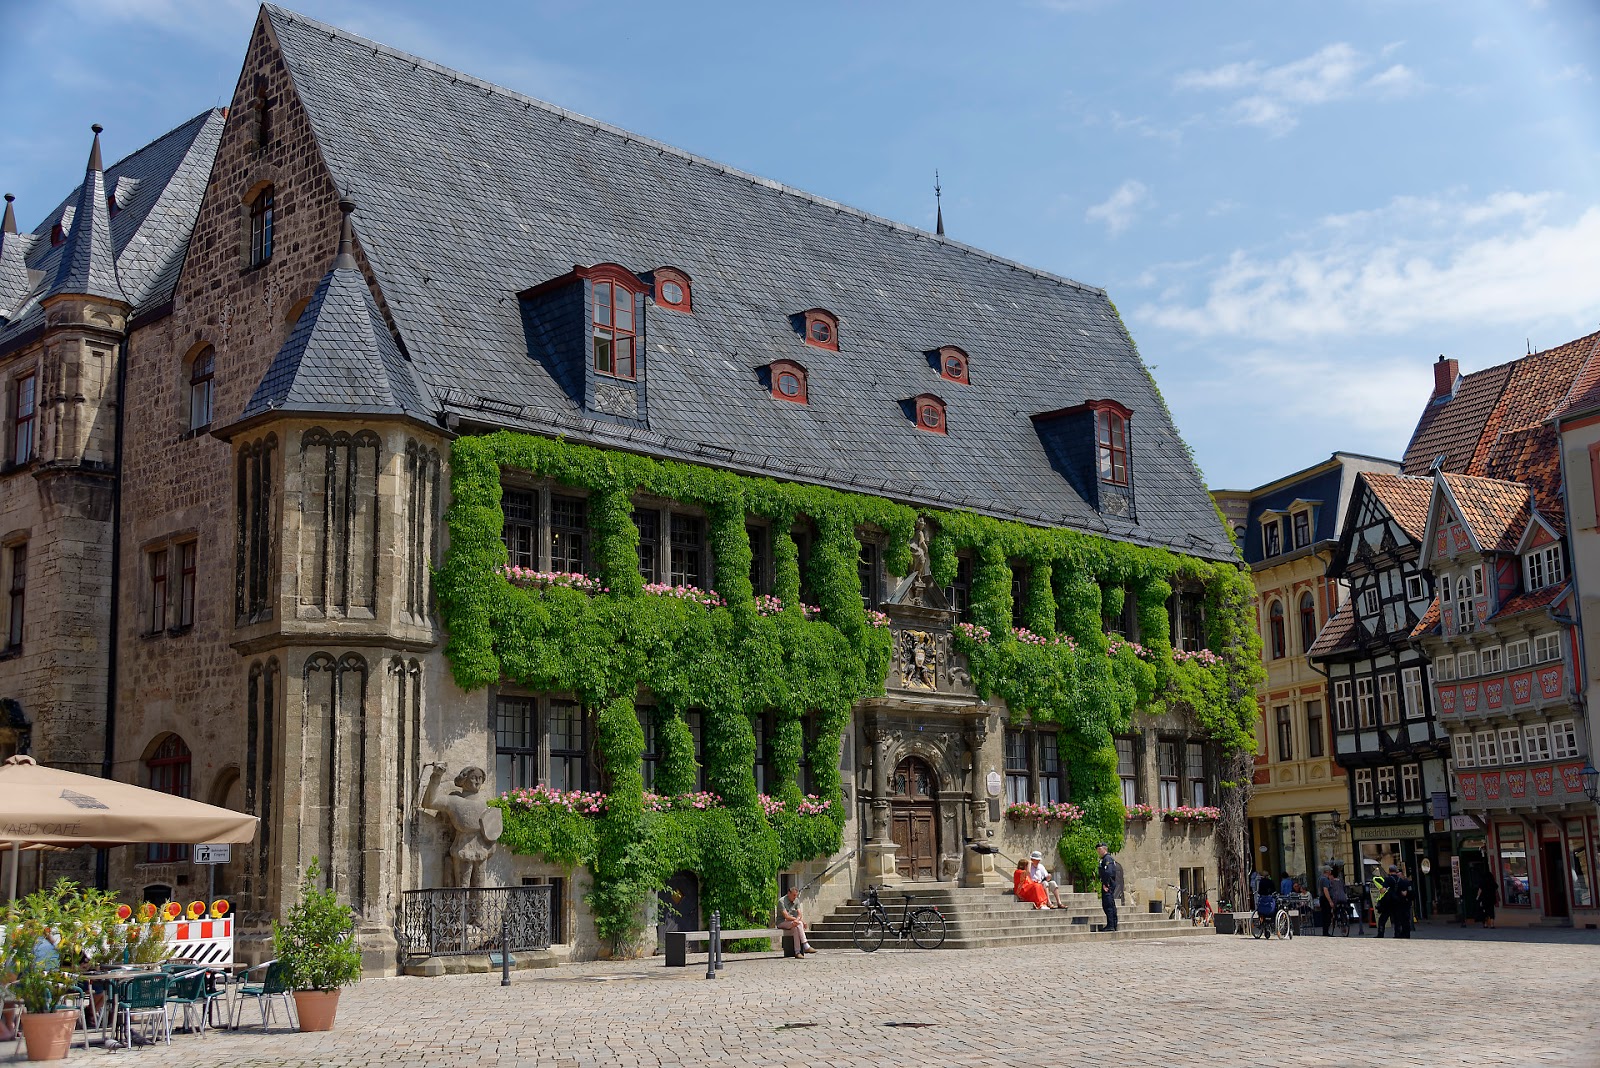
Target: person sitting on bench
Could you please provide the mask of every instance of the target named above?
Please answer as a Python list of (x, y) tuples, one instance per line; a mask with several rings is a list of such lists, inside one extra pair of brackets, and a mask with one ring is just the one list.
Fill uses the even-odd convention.
[(798, 901), (799, 893), (799, 885), (791, 885), (788, 891), (779, 897), (778, 906), (779, 920), (776, 927), (790, 932), (795, 944), (795, 957), (802, 960), (806, 954), (818, 952), (807, 941), (805, 924), (801, 915), (801, 908)]

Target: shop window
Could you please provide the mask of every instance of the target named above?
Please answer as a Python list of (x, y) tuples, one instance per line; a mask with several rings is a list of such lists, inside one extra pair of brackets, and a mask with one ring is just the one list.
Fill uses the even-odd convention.
[[(185, 742), (177, 734), (167, 734), (145, 762), (148, 789), (158, 792), (184, 798), (191, 798), (191, 772), (192, 754)], [(146, 861), (150, 863), (171, 863), (188, 861), (190, 848), (187, 844), (153, 843), (146, 846)]]
[(1138, 803), (1136, 750), (1135, 738), (1119, 737), (1114, 739), (1117, 756), (1117, 766), (1124, 805), (1129, 808)]
[(531, 787), (539, 783), (537, 763), (536, 701), (533, 697), (500, 695), (496, 699), (495, 731), (496, 735), (495, 791), (502, 792)]
[(1322, 701), (1312, 700), (1304, 704), (1307, 732), (1307, 758), (1319, 758), (1325, 755), (1325, 727)]
[(1569, 872), (1574, 907), (1592, 908), (1595, 900), (1594, 871), (1591, 855), (1586, 845), (1583, 821), (1569, 818), (1565, 823), (1565, 832), (1568, 846)]
[(1526, 907), (1531, 905), (1530, 871), (1525, 833), (1522, 827), (1510, 824), (1496, 824), (1496, 834), (1501, 882), (1501, 900), (1505, 905), (1515, 907)]
[(1159, 780), (1159, 807), (1164, 810), (1179, 807), (1181, 800), (1180, 781), (1181, 769), (1179, 761), (1179, 743), (1172, 741), (1157, 741), (1157, 760)]
[(1029, 802), (1029, 785), (1028, 736), (1024, 730), (1008, 728), (1005, 732), (1005, 767), (1007, 803), (1016, 804)]

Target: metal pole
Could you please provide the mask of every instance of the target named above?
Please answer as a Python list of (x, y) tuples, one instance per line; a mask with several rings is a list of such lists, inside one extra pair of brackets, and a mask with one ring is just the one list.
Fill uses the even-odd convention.
[(17, 898), (18, 881), (20, 862), (20, 841), (14, 841), (11, 845), (10, 853), (11, 861), (9, 880), (9, 900), (13, 901)]
[(508, 917), (503, 910), (502, 914), (501, 935), (502, 950), (501, 983), (502, 987), (509, 986), (511, 982), (509, 972), (510, 962)]
[(719, 920), (719, 913), (713, 912), (708, 928), (708, 936), (707, 979), (716, 979), (716, 950), (717, 928)]
[(720, 916), (720, 909), (715, 914), (715, 947), (716, 969), (720, 971), (723, 967), (722, 940), (722, 926)]

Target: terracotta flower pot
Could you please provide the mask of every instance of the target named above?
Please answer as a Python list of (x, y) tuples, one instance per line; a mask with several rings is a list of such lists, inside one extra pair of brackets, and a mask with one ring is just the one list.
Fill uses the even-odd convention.
[(26, 1044), (28, 1060), (35, 1061), (64, 1059), (67, 1055), (74, 1029), (77, 1015), (75, 1010), (68, 1009), (45, 1013), (25, 1013), (21, 1019), (21, 1028)]
[(327, 991), (307, 990), (293, 992), (299, 1026), (301, 1032), (328, 1031), (333, 1028), (340, 991), (335, 989)]

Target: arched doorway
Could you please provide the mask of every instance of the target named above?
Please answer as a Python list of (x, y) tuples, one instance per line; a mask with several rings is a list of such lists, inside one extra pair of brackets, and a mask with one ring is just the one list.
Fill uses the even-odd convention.
[(896, 846), (896, 865), (900, 877), (912, 880), (935, 880), (938, 876), (938, 821), (935, 801), (936, 781), (932, 768), (924, 761), (916, 757), (906, 757), (895, 769), (891, 802), (891, 837)]

